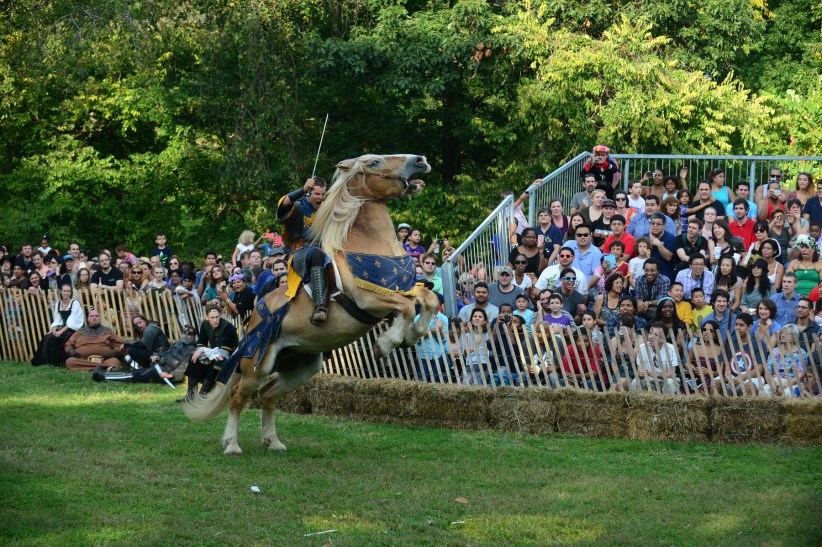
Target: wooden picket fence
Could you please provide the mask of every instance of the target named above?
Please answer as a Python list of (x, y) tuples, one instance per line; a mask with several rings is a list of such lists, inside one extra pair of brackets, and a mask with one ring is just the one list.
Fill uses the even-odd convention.
[[(462, 330), (445, 332), (435, 328), (412, 348), (399, 348), (381, 360), (374, 359), (374, 339), (388, 329), (384, 320), (363, 338), (325, 355), (324, 372), (348, 377), (398, 379), (410, 381), (484, 386), (493, 389), (503, 385), (520, 387), (541, 386), (598, 392), (611, 391), (655, 391), (667, 395), (699, 395), (733, 397), (765, 397), (776, 396), (813, 397), (822, 392), (819, 370), (821, 352), (811, 350), (802, 381), (794, 384), (760, 366), (746, 381), (740, 380), (729, 365), (738, 350), (736, 339), (732, 337), (720, 348), (708, 343), (702, 346), (693, 333), (680, 331), (675, 345), (678, 364), (650, 382), (636, 356), (640, 337), (628, 345), (628, 350), (611, 355), (609, 339), (600, 332), (597, 336), (586, 335), (587, 344), (595, 346), (602, 357), (599, 361), (586, 356), (578, 359), (570, 371), (561, 365), (567, 349), (579, 335), (574, 328), (554, 334), (545, 331), (544, 324), (535, 325), (533, 334), (518, 330), (515, 326), (475, 327), (462, 326)], [(193, 299), (181, 300), (168, 291), (145, 293), (134, 291), (84, 291), (75, 295), (87, 312), (92, 306), (101, 312), (102, 322), (125, 339), (136, 339), (131, 320), (137, 313), (158, 322), (172, 342), (180, 339), (182, 327), (189, 324), (199, 328), (206, 308)], [(41, 293), (32, 293), (14, 288), (0, 292), (0, 359), (25, 362), (30, 360), (52, 321), (54, 302)], [(721, 364), (713, 375), (696, 366), (701, 352), (691, 355), (688, 350), (695, 346), (720, 357)], [(774, 353), (774, 346), (770, 339), (760, 340), (765, 357)], [(224, 316), (235, 325), (242, 337), (243, 329), (241, 317)], [(815, 349), (818, 340), (802, 339), (803, 345)], [(647, 331), (637, 334), (647, 340)]]

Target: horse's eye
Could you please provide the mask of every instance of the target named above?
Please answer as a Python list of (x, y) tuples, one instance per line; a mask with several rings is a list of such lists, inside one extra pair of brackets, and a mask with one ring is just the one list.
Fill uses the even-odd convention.
[(376, 159), (377, 160), (373, 160), (370, 164), (370, 167), (375, 167), (380, 164), (380, 160)]

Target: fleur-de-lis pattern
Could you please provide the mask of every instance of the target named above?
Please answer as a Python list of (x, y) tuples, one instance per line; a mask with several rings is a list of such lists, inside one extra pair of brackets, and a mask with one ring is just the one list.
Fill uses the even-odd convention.
[(412, 289), (416, 281), (416, 273), (414, 261), (410, 256), (389, 256), (347, 253), (347, 261), (354, 277), (374, 283), (378, 283), (380, 287), (393, 291), (404, 292)]

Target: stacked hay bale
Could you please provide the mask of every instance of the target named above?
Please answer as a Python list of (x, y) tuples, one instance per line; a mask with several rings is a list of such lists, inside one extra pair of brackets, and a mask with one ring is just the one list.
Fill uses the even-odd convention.
[(626, 400), (627, 408), (626, 437), (639, 440), (659, 440), (704, 441), (709, 440), (711, 435), (710, 402), (709, 398), (698, 396), (684, 397), (670, 396), (654, 393), (632, 393)]

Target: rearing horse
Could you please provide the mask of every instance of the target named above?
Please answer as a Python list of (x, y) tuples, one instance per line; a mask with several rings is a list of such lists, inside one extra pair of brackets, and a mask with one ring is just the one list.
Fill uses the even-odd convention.
[[(358, 339), (370, 330), (375, 322), (394, 315), (392, 326), (375, 341), (375, 357), (379, 360), (401, 344), (411, 345), (426, 332), (429, 322), (439, 303), (434, 293), (415, 283), (415, 267), (398, 240), (385, 201), (420, 191), (425, 184), (411, 177), (431, 171), (425, 157), (413, 155), (365, 155), (338, 163), (330, 191), (318, 211), (311, 229), (314, 239), (337, 266), (343, 295), (335, 298), (329, 308), (327, 323), (321, 327), (312, 326), (308, 320), (314, 304), (302, 288), (293, 298), (286, 294), (296, 292), (289, 273), (290, 288), (281, 287), (267, 295), (256, 307), (250, 318), (243, 342), (228, 362), (234, 362), (223, 385), (219, 383), (207, 397), (197, 399), (186, 405), (185, 412), (191, 419), (202, 420), (213, 418), (230, 402), (230, 410), (222, 440), (225, 455), (241, 455), (242, 451), (237, 442), (238, 419), (250, 396), (258, 386), (262, 403), (261, 420), (262, 444), (272, 450), (287, 450), (278, 438), (273, 414), (278, 401), (285, 395), (309, 381), (322, 367), (322, 353), (342, 347)], [(415, 322), (415, 304), (420, 304), (420, 318)], [(280, 329), (266, 330), (276, 323)]]

